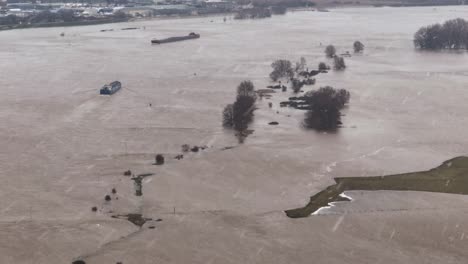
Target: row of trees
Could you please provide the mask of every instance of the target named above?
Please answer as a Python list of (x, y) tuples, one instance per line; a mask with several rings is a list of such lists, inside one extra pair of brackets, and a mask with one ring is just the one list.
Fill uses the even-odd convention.
[(280, 6), (290, 8), (304, 7), (313, 6), (316, 4), (308, 0), (236, 0), (235, 2), (239, 5), (252, 5), (255, 7), (267, 7)]
[[(333, 58), (333, 65), (335, 70), (343, 70), (346, 68), (346, 64), (344, 58), (335, 54), (337, 53), (337, 49), (332, 45), (327, 45), (325, 49), (325, 53), (326, 57), (331, 58)], [(353, 48), (355, 53), (359, 53), (363, 52), (364, 48), (365, 47), (363, 43), (359, 41), (355, 41), (353, 44)], [(346, 55), (350, 56), (349, 52), (346, 53), (342, 55)]]
[(318, 63), (318, 71), (317, 71), (308, 72), (307, 63), (304, 57), (301, 57), (299, 61), (295, 63), (294, 68), (291, 61), (282, 59), (274, 61), (271, 65), (272, 69), (273, 69), (269, 76), (272, 81), (276, 82), (282, 78), (286, 78), (289, 80), (297, 77), (301, 75), (312, 75), (313, 72), (317, 73), (326, 71), (330, 70), (330, 66), (323, 62)]
[[(53, 23), (57, 23), (66, 22), (66, 23), (78, 21), (91, 20), (95, 20), (99, 18), (93, 17), (86, 17), (80, 16), (70, 9), (62, 9), (56, 12), (52, 12), (48, 10), (34, 13), (29, 16), (25, 17), (20, 17), (13, 15), (9, 15), (4, 17), (0, 17), (0, 25), (7, 25), (30, 24)], [(122, 12), (116, 12), (113, 16), (113, 18), (120, 19), (125, 19), (127, 16)]]
[(259, 7), (253, 7), (255, 8), (243, 9), (239, 11), (235, 14), (234, 19), (251, 19), (266, 18), (271, 17), (272, 13), (270, 9), (269, 8)]
[[(333, 130), (339, 127), (341, 123), (341, 111), (350, 100), (350, 93), (344, 89), (335, 89), (329, 86), (326, 86), (314, 91), (307, 92), (304, 96), (300, 97), (303, 102), (301, 104), (307, 106), (303, 109), (308, 109), (305, 116), (304, 125), (309, 128), (320, 130)], [(295, 74), (300, 75), (300, 73), (307, 69), (307, 66), (305, 58), (301, 58), (293, 67), (291, 62), (287, 60), (278, 60), (272, 63), (273, 70), (270, 74), (270, 78), (274, 81), (277, 81), (282, 78), (288, 78), (291, 82), (291, 87), (294, 92), (298, 93), (307, 81), (295, 78)], [(338, 56), (334, 56), (334, 65), (335, 69), (343, 69), (345, 66), (344, 59)], [(318, 66), (318, 72), (328, 70), (330, 67), (323, 62), (320, 62)]]
[(427, 26), (421, 28), (415, 33), (414, 38), (414, 44), (416, 48), (429, 50), (452, 49), (468, 49), (468, 21), (461, 18), (445, 21), (442, 25), (438, 23), (433, 25)]
[(247, 80), (240, 83), (237, 89), (237, 95), (236, 100), (233, 104), (229, 104), (224, 108), (223, 113), (223, 126), (227, 128), (232, 128), (238, 132), (239, 140), (241, 142), (243, 142), (248, 126), (253, 120), (253, 113), (255, 109), (255, 104), (257, 97), (254, 86), (252, 82)]
[[(332, 58), (336, 56), (337, 50), (334, 45), (327, 45), (325, 49), (325, 53), (328, 58)], [(355, 53), (359, 53), (363, 52), (365, 47), (363, 43), (359, 41), (355, 41), (353, 44), (353, 49)]]
[[(308, 71), (306, 59), (301, 56), (300, 60), (293, 65), (290, 60), (277, 60), (273, 62), (271, 66), (273, 70), (270, 74), (270, 79), (275, 82), (285, 77), (291, 84), (291, 88), (294, 93), (298, 93), (304, 85), (311, 85), (315, 84), (315, 79), (311, 79), (310, 77), (320, 72), (320, 66), (324, 70), (330, 68), (323, 63), (319, 64), (319, 70), (310, 72)], [(282, 88), (285, 92), (286, 87), (278, 84), (278, 88)]]
[(325, 52), (326, 57), (331, 58), (333, 58), (334, 65), (334, 69), (337, 70), (343, 70), (347, 67), (346, 66), (344, 58), (336, 55), (336, 48), (332, 45), (330, 45), (326, 46), (324, 53)]

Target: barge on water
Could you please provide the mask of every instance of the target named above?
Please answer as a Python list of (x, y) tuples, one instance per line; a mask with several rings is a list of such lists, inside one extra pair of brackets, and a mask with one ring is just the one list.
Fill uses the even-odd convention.
[(113, 82), (112, 82), (103, 86), (100, 90), (100, 94), (103, 95), (111, 95), (115, 93), (119, 90), (120, 90), (122, 85), (121, 84), (119, 81), (115, 81)]
[(192, 32), (186, 36), (174, 37), (172, 37), (164, 39), (155, 39), (151, 40), (151, 43), (154, 44), (158, 44), (169, 43), (174, 42), (200, 38), (200, 34), (197, 34), (193, 32)]

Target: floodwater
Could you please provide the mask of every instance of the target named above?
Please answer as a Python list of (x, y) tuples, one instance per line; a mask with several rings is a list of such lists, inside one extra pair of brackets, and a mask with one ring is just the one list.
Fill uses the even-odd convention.
[[(226, 210), (244, 217), (259, 213), (277, 212), (306, 205), (309, 196), (331, 184), (334, 177), (382, 175), (430, 169), (455, 156), (467, 155), (468, 139), (465, 134), (468, 123), (467, 110), (468, 53), (464, 52), (424, 52), (413, 50), (412, 35), (419, 27), (457, 17), (468, 18), (468, 7), (379, 8), (354, 8), (334, 9), (327, 13), (300, 11), (268, 19), (239, 21), (228, 19), (224, 24), (222, 16), (181, 19), (154, 20), (80, 27), (27, 29), (0, 32), (0, 176), (2, 181), (0, 217), (1, 221), (52, 221), (92, 219), (107, 219), (105, 214), (97, 216), (89, 212), (92, 205), (99, 205), (110, 188), (116, 187), (122, 197), (112, 210), (121, 213), (142, 210), (154, 217), (177, 209), (187, 212)], [(292, 96), (292, 92), (279, 92), (259, 102), (251, 128), (255, 130), (242, 146), (222, 152), (223, 147), (237, 145), (234, 134), (221, 128), (221, 113), (224, 106), (234, 100), (236, 86), (243, 80), (252, 80), (257, 88), (265, 88), (269, 83), (270, 63), (276, 59), (298, 60), (305, 57), (311, 70), (321, 61), (332, 63), (324, 57), (323, 50), (327, 44), (334, 44), (340, 53), (351, 51), (354, 40), (359, 40), (366, 45), (364, 54), (346, 58), (347, 70), (317, 75), (317, 83), (306, 90), (328, 85), (349, 90), (352, 98), (342, 120), (345, 126), (336, 133), (319, 133), (302, 129), (303, 111), (278, 107), (280, 102)], [(137, 200), (133, 195), (131, 181), (120, 176), (127, 168), (142, 173), (157, 170), (151, 164), (156, 153), (176, 155), (184, 143), (211, 146), (207, 151), (190, 155), (179, 161), (171, 161), (143, 186), (146, 200)], [(33, 257), (42, 263), (62, 263), (92, 250), (92, 242), (78, 245), (69, 235), (67, 244), (57, 237), (50, 250), (60, 249), (60, 258), (55, 262), (42, 253), (25, 256), (7, 249), (2, 254), (7, 262), (22, 263)], [(201, 39), (161, 45), (150, 45), (150, 39), (189, 34), (189, 32), (201, 33)], [(98, 96), (101, 85), (114, 80), (122, 81), (124, 88), (113, 96)], [(94, 241), (101, 245), (116, 235), (116, 228), (102, 239), (93, 228)], [(2, 228), (11, 236), (21, 233), (15, 225)], [(279, 126), (268, 126), (271, 121), (279, 121)], [(140, 27), (136, 30), (119, 30), (127, 27)], [(275, 103), (273, 109), (268, 108), (268, 101)], [(101, 29), (115, 29), (105, 33)]]

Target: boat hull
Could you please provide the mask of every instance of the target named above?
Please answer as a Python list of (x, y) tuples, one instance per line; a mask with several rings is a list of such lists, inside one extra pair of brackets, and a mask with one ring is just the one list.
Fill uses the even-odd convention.
[(195, 34), (191, 35), (178, 37), (172, 37), (164, 39), (155, 39), (151, 40), (151, 43), (154, 44), (160, 44), (176, 42), (181, 41), (193, 39), (197, 39), (201, 37), (200, 36), (199, 34)]
[(115, 93), (121, 89), (121, 83), (117, 81), (104, 86), (104, 87), (100, 89), (100, 94), (103, 95), (111, 95)]

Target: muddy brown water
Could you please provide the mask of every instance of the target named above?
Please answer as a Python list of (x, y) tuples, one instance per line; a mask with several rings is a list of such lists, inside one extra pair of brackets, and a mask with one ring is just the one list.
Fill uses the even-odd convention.
[[(412, 34), (421, 26), (457, 17), (467, 18), (468, 7), (444, 7), (335, 9), (330, 12), (291, 12), (284, 16), (276, 16), (270, 19), (222, 22), (222, 17), (160, 20), (78, 27), (26, 29), (0, 32), (0, 146), (0, 172), (7, 186), (15, 186), (5, 191), (5, 196), (19, 191), (26, 183), (35, 185), (41, 192), (48, 189), (48, 184), (63, 178), (62, 172), (80, 162), (116, 155), (163, 152), (177, 152), (184, 143), (210, 145), (221, 147), (236, 145), (235, 136), (221, 128), (221, 108), (233, 101), (236, 84), (245, 79), (252, 79), (257, 88), (264, 88), (270, 84), (267, 78), (272, 60), (280, 58), (298, 60), (302, 55), (307, 59), (309, 68), (315, 68), (320, 61), (332, 63), (323, 57), (324, 45), (334, 44), (341, 53), (352, 50), (352, 43), (358, 39), (366, 45), (364, 54), (346, 58), (347, 70), (339, 73), (331, 72), (317, 76), (317, 84), (307, 89), (327, 85), (351, 91), (351, 101), (343, 119), (344, 126), (338, 133), (328, 134), (302, 130), (300, 123), (304, 112), (279, 108), (279, 102), (290, 96), (292, 92), (276, 93), (270, 98), (259, 102), (255, 122), (251, 128), (255, 131), (245, 144), (263, 153), (278, 153), (298, 162), (290, 164), (292, 174), (307, 174), (313, 182), (319, 182), (322, 187), (328, 186), (334, 177), (378, 175), (428, 169), (452, 157), (466, 154), (468, 140), (466, 136), (467, 106), (468, 55), (464, 52), (415, 52), (412, 43)], [(190, 32), (201, 33), (201, 39), (156, 46), (150, 44), (150, 39), (182, 35)], [(114, 80), (122, 81), (123, 89), (111, 97), (97, 95), (101, 85)], [(302, 189), (300, 195), (306, 201), (316, 188)], [(99, 32), (108, 28), (119, 29), (138, 26), (139, 30)], [(293, 170), (310, 162), (310, 171)], [(276, 120), (280, 125), (272, 127), (266, 124)], [(76, 173), (87, 166), (80, 163)], [(273, 102), (273, 110), (268, 110), (268, 102)], [(298, 207), (304, 202), (294, 197)]]

